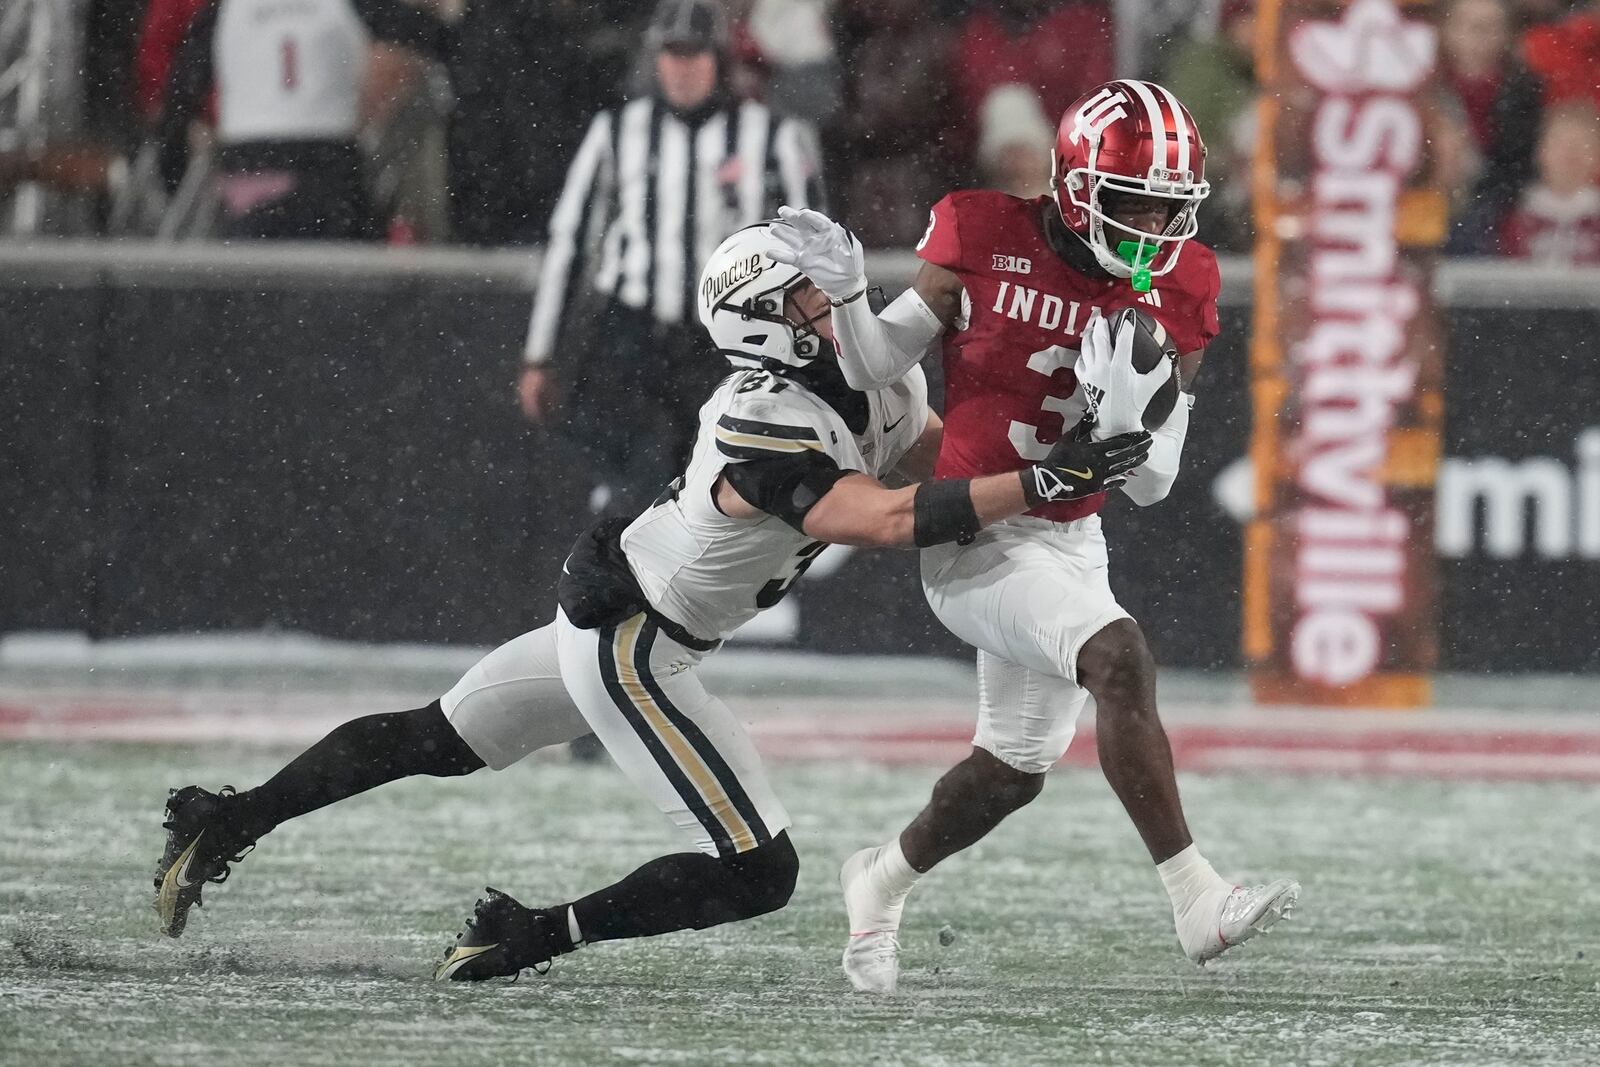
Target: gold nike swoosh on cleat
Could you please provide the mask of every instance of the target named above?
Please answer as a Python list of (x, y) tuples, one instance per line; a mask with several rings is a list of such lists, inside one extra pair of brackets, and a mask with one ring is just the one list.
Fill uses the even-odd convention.
[(203, 838), (204, 830), (202, 830), (185, 850), (175, 865), (177, 887), (181, 889), (190, 887), (196, 884), (188, 879), (188, 870), (199, 842)]
[(450, 978), (460, 966), (475, 957), (497, 947), (499, 943), (487, 944), (489, 945), (456, 947), (450, 954), (435, 970), (434, 979), (438, 981)]
[(196, 884), (188, 880), (187, 873), (196, 849), (204, 831), (202, 831), (169, 868), (163, 877), (161, 887), (157, 897), (156, 907), (164, 931), (169, 931), (174, 918), (179, 891), (191, 887)]

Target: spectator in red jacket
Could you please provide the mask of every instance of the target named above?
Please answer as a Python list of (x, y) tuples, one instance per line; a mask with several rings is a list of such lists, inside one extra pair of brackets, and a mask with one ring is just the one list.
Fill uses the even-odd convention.
[(159, 124), (165, 99), (165, 94), (172, 67), (193, 20), (208, 0), (149, 0), (139, 36), (134, 65), (134, 93), (139, 115), (152, 130)]
[(953, 147), (971, 160), (978, 141), (978, 122), (983, 104), (995, 88), (1013, 82), (1036, 91), (1046, 115), (1058, 118), (1071, 103), (1089, 89), (1113, 77), (1114, 34), (1110, 5), (1099, 0), (987, 0), (957, 25), (951, 65), (954, 128)]
[(1447, 0), (1442, 19), (1442, 83), (1459, 104), (1477, 159), (1476, 173), (1456, 210), (1446, 250), (1453, 254), (1493, 254), (1497, 227), (1533, 174), (1533, 158), (1541, 103), (1539, 82), (1516, 57), (1511, 13), (1507, 0)]
[(1553, 104), (1572, 99), (1587, 99), (1600, 108), (1600, 6), (1591, 2), (1582, 10), (1562, 20), (1536, 27), (1525, 34), (1523, 46), (1528, 65), (1545, 82), (1547, 103)]
[(1528, 188), (1501, 231), (1501, 249), (1508, 256), (1559, 265), (1600, 265), (1600, 112), (1586, 101), (1574, 101), (1551, 108), (1546, 114), (1537, 152), (1538, 180)]

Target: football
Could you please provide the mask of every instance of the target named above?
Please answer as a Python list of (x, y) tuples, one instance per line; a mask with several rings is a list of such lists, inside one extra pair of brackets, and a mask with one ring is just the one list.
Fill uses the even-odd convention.
[[(1132, 352), (1132, 359), (1135, 369), (1143, 373), (1153, 369), (1161, 359), (1177, 360), (1176, 349), (1164, 328), (1152, 317), (1133, 308), (1124, 308), (1113, 315), (1110, 324), (1113, 339), (1120, 337), (1121, 331), (1130, 328), (1135, 330)], [(1163, 425), (1175, 406), (1179, 390), (1178, 374), (1175, 367), (1174, 373), (1147, 404), (1143, 417), (1145, 428), (1151, 432)]]

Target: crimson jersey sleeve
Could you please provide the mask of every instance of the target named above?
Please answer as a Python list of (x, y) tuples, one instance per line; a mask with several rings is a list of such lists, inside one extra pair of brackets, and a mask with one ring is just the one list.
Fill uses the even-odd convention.
[(1219, 335), (1221, 329), (1218, 308), (1220, 293), (1220, 274), (1215, 254), (1208, 248), (1196, 244), (1195, 251), (1204, 253), (1205, 275), (1200, 297), (1199, 318), (1200, 348), (1206, 347)]
[(1162, 323), (1181, 353), (1189, 353), (1206, 348), (1220, 333), (1218, 302), (1220, 291), (1220, 275), (1215, 254), (1207, 247), (1192, 240), (1183, 248), (1179, 262), (1170, 275), (1156, 279), (1156, 288), (1164, 299), (1160, 302), (1142, 301), (1146, 306), (1142, 308)]
[(959, 192), (946, 195), (931, 208), (928, 227), (915, 249), (918, 256), (927, 262), (951, 270), (958, 270), (962, 264), (961, 242), (958, 221), (958, 207), (956, 200), (964, 194)]

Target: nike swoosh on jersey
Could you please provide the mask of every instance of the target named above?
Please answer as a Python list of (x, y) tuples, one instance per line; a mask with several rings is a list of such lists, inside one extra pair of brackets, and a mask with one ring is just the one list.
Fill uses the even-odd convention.
[(903, 414), (899, 419), (895, 420), (895, 422), (887, 424), (883, 427), (883, 432), (886, 433), (892, 432), (898, 425), (904, 421), (907, 416)]

